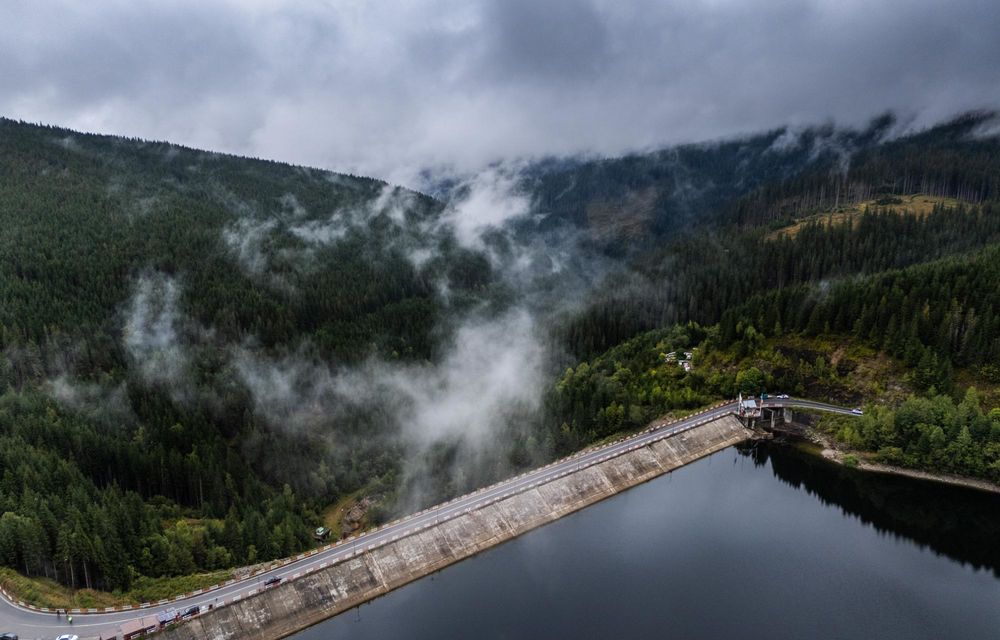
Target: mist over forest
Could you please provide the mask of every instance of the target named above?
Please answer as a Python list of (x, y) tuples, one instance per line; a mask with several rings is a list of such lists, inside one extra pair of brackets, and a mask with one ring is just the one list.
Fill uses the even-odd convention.
[[(888, 113), (861, 127), (785, 127), (748, 136), (605, 157), (591, 155), (496, 162), (478, 171), (423, 171), (415, 191), (370, 178), (196, 150), (162, 142), (95, 135), (10, 120), (0, 121), (0, 350), (1, 555), (8, 566), (69, 585), (124, 590), (140, 578), (226, 568), (286, 556), (308, 548), (325, 509), (350, 496), (372, 497), (372, 524), (416, 510), (540, 464), (675, 410), (690, 410), (737, 393), (737, 371), (673, 370), (656, 384), (645, 379), (662, 347), (753, 350), (763, 338), (791, 333), (852, 336), (918, 368), (915, 387), (949, 393), (958, 370), (989, 380), (1000, 352), (996, 292), (969, 273), (993, 273), (991, 246), (1000, 239), (1000, 141), (997, 115), (975, 111), (916, 132)], [(886, 210), (908, 193), (934, 196), (940, 203), (918, 217)], [(774, 384), (805, 384), (792, 369), (767, 372)], [(875, 276), (891, 279), (892, 304), (871, 288)], [(944, 310), (919, 311), (928, 299), (953, 300)], [(988, 424), (969, 437), (996, 440)], [(832, 213), (854, 216), (848, 224), (833, 224)], [(891, 310), (914, 308), (913, 323)], [(936, 275), (914, 281), (911, 268)]]

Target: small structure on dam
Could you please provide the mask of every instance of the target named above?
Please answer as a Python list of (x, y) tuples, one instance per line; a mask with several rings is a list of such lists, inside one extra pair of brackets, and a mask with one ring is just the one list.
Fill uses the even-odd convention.
[(762, 403), (759, 403), (757, 399), (753, 397), (744, 398), (740, 392), (737, 399), (738, 408), (737, 413), (740, 417), (746, 420), (756, 419), (761, 417), (762, 407)]

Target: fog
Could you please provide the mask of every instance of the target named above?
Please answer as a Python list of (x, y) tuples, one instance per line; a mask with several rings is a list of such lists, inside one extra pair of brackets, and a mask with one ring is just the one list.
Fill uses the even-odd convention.
[[(413, 194), (388, 186), (373, 200), (288, 229), (310, 243), (334, 244), (344, 237), (332, 229), (346, 230), (382, 214), (410, 233), (413, 244), (401, 246), (417, 267), (437, 255), (436, 241), (450, 236), (462, 246), (487, 253), (499, 279), (517, 293), (517, 300), (500, 311), (484, 303), (450, 317), (439, 329), (447, 336), (434, 362), (393, 362), (375, 356), (353, 367), (320, 358), (309, 343), (279, 355), (264, 352), (251, 342), (231, 347), (231, 361), (241, 383), (250, 391), (258, 414), (277, 432), (316, 435), (330, 448), (355, 446), (358, 435), (344, 433), (339, 426), (347, 416), (368, 410), (391, 428), (366, 436), (404, 450), (401, 485), (405, 490), (396, 507), (404, 511), (424, 504), (434, 491), (428, 487), (429, 477), (450, 476), (457, 488), (482, 477), (494, 479), (512, 471), (503, 457), (513, 437), (528, 435), (550, 376), (554, 357), (545, 342), (545, 313), (553, 313), (554, 305), (543, 302), (543, 293), (536, 280), (560, 271), (559, 255), (572, 250), (570, 237), (561, 238), (558, 246), (524, 243), (507, 230), (508, 223), (530, 215), (530, 199), (518, 190), (514, 172), (488, 171), (461, 182), (439, 216), (427, 221), (408, 222), (407, 209), (413, 205)], [(226, 240), (247, 267), (253, 269), (263, 261), (245, 259), (245, 244), (258, 247), (268, 241), (277, 226), (266, 219), (247, 226), (243, 220), (226, 231)], [(447, 469), (429, 467), (432, 451), (443, 445), (451, 450)], [(558, 306), (570, 304), (564, 295), (578, 290), (576, 278), (568, 278)], [(442, 274), (436, 285), (443, 302), (448, 305), (448, 277)], [(234, 233), (239, 224), (245, 226), (241, 234)]]
[[(144, 383), (164, 388), (178, 405), (212, 403), (192, 382), (197, 350), (205, 344), (224, 353), (225, 368), (249, 394), (256, 414), (274, 433), (309, 434), (333, 452), (353, 445), (340, 419), (363, 405), (388, 427), (373, 437), (404, 450), (404, 505), (420, 504), (434, 451), (443, 446), (456, 450), (447, 470), (459, 488), (475, 475), (508, 473), (501, 452), (527, 429), (562, 353), (553, 352), (547, 334), (555, 317), (579, 309), (598, 282), (615, 273), (617, 292), (670, 286), (620, 272), (620, 262), (591, 248), (594, 230), (542, 225), (537, 204), (522, 188), (523, 171), (539, 158), (600, 158), (685, 142), (710, 141), (788, 126), (769, 152), (835, 157), (846, 172), (852, 148), (830, 124), (827, 135), (802, 134), (813, 123), (859, 125), (890, 109), (902, 115), (886, 137), (898, 136), (969, 109), (1000, 107), (1000, 7), (989, 0), (863, 2), (816, 0), (794, 3), (712, 0), (679, 3), (597, 0), (421, 0), (399, 3), (181, 1), (153, 6), (124, 2), (90, 4), (61, 0), (50, 4), (14, 3), (0, 24), (0, 54), (4, 60), (0, 115), (197, 147), (385, 178), (392, 184), (431, 190), (444, 183), (440, 216), (415, 216), (417, 194), (389, 185), (370, 201), (323, 211), (288, 192), (273, 211), (220, 189), (213, 196), (233, 218), (219, 236), (220, 245), (248, 276), (288, 295), (303, 296), (286, 274), (309, 272), (325, 252), (384, 218), (395, 230), (371, 258), (400, 251), (422, 275), (448, 242), (484, 255), (508, 295), (504, 304), (453, 308), (447, 275), (426, 270), (447, 316), (436, 329), (442, 342), (435, 361), (399, 363), (377, 354), (358, 364), (323, 359), (311, 343), (264, 349), (253, 335), (228, 344), (184, 313), (184, 278), (152, 271), (136, 274), (129, 300), (120, 308), (121, 344), (134, 372)], [(74, 382), (69, 367), (50, 380), (50, 394), (75, 408), (120, 402), (121, 392)], [(711, 189), (675, 165), (671, 184), (658, 185), (680, 212)], [(156, 199), (132, 202), (134, 216), (155, 215)], [(77, 151), (78, 142), (68, 136), (52, 142)], [(977, 135), (997, 135), (995, 120), (982, 126)], [(331, 172), (325, 178), (342, 186), (345, 179)]]
[(123, 332), (123, 343), (132, 361), (132, 365), (147, 382), (164, 386), (170, 390), (175, 400), (183, 401), (188, 399), (193, 387), (190, 370), (190, 359), (187, 346), (188, 341), (182, 338), (182, 318), (179, 308), (180, 286), (173, 278), (157, 273), (149, 273), (138, 277), (126, 315)]
[[(511, 421), (522, 419), (537, 410), (547, 379), (547, 357), (535, 319), (522, 309), (514, 309), (495, 318), (471, 317), (458, 327), (438, 363), (400, 364), (374, 358), (357, 367), (340, 367), (316, 358), (306, 350), (274, 359), (245, 346), (235, 349), (233, 361), (240, 379), (252, 395), (256, 409), (276, 431), (297, 434), (320, 431), (321, 439), (330, 447), (354, 447), (356, 436), (338, 432), (338, 420), (351, 411), (373, 411), (392, 426), (388, 432), (375, 432), (362, 437), (370, 441), (383, 438), (385, 446), (400, 446), (404, 450), (401, 484), (406, 490), (397, 507), (402, 512), (426, 503), (428, 476), (450, 476), (460, 487), (464, 480), (484, 476), (481, 464), (491, 465), (499, 474), (509, 468), (502, 458), (507, 438), (528, 428)], [(430, 451), (439, 444), (455, 448), (448, 470), (428, 467)]]
[[(399, 230), (388, 235), (391, 249), (403, 252), (417, 268), (440, 257), (441, 247), (451, 243), (488, 256), (498, 284), (512, 293), (501, 306), (485, 300), (461, 309), (450, 309), (448, 273), (428, 271), (447, 313), (436, 329), (441, 341), (433, 361), (398, 361), (377, 353), (352, 364), (323, 356), (309, 340), (265, 348), (254, 335), (233, 342), (185, 312), (186, 282), (183, 277), (148, 269), (135, 274), (127, 300), (119, 309), (120, 340), (133, 381), (162, 390), (180, 409), (219, 411), (234, 382), (247, 393), (256, 419), (274, 438), (304, 438), (318, 448), (314, 453), (334, 466), (357, 450), (402, 452), (398, 485), (403, 489), (392, 507), (403, 513), (440, 497), (442, 478), (455, 491), (514, 472), (506, 456), (514, 437), (539, 442), (536, 416), (560, 353), (553, 353), (546, 333), (553, 314), (575, 305), (588, 287), (593, 264), (587, 269), (567, 268), (577, 251), (575, 234), (514, 234), (510, 224), (532, 220), (532, 201), (518, 186), (518, 173), (510, 167), (470, 175), (455, 184), (454, 194), (434, 215), (414, 214), (418, 194), (388, 185), (369, 200), (324, 211), (307, 210), (293, 193), (286, 194), (272, 210), (254, 201), (242, 201), (220, 187), (213, 196), (234, 219), (220, 230), (219, 243), (236, 265), (265, 286), (298, 296), (309, 295), (276, 271), (276, 261), (306, 273), (318, 267), (319, 250), (336, 246), (350, 234), (364, 234), (368, 224), (379, 216)], [(47, 393), (64, 405), (107, 424), (135, 424), (124, 383), (113, 385), (75, 378), (70, 357), (47, 379)], [(211, 379), (204, 378), (206, 354), (218, 369)], [(271, 465), (295, 468), (296, 460), (271, 461)], [(366, 430), (358, 432), (358, 415), (365, 415)], [(564, 285), (553, 292), (552, 277)]]
[[(221, 396), (197, 378), (199, 354), (210, 352), (221, 359), (213, 385), (239, 385), (253, 407), (253, 420), (266, 427), (267, 437), (305, 443), (333, 469), (359, 453), (398, 452), (403, 492), (394, 506), (401, 511), (417, 508), (446, 491), (461, 491), (515, 472), (510, 453), (514, 444), (526, 451), (520, 465), (544, 461), (547, 426), (539, 419), (545, 393), (569, 359), (552, 335), (555, 324), (593, 302), (595, 290), (609, 300), (640, 296), (664, 305), (639, 319), (648, 326), (662, 323), (671, 286), (668, 263), (657, 281), (630, 270), (625, 259), (599, 249), (603, 234), (617, 232), (552, 219), (527, 188), (538, 167), (515, 159), (472, 172), (426, 171), (421, 178), (441, 199), (435, 204), (408, 190), (388, 184), (367, 200), (328, 206), (287, 193), (270, 203), (242, 200), (219, 185), (211, 195), (231, 219), (219, 232), (219, 248), (266, 292), (269, 288), (289, 300), (311, 295), (298, 276), (317, 273), (322, 260), (336, 260), (341, 242), (372, 261), (392, 253), (408, 258), (415, 271), (435, 292), (442, 311), (433, 330), (437, 345), (428, 361), (399, 360), (369, 344), (369, 357), (341, 362), (307, 340), (263, 346), (256, 335), (228, 339), (184, 313), (184, 277), (149, 270), (135, 274), (129, 299), (120, 310), (121, 342), (132, 372), (145, 384), (164, 389), (178, 406), (219, 409)], [(699, 150), (720, 150), (733, 166), (719, 173), (737, 184), (753, 173), (760, 158), (793, 171), (822, 156), (845, 169), (862, 133), (828, 126), (817, 129), (794, 127), (762, 137), (704, 143)], [(680, 149), (670, 149), (657, 154), (659, 183), (614, 196), (626, 204), (639, 202), (652, 188), (685, 225), (719, 185), (687, 164)], [(492, 269), (492, 286), (503, 294), (466, 296), (460, 305), (453, 302), (448, 270), (427, 267), (457, 247), (484, 256)], [(113, 405), (122, 400), (122, 390), (73, 381), (70, 366), (49, 381), (50, 395), (81, 411), (102, 403)], [(298, 460), (273, 460), (267, 464), (293, 470)], [(887, 125), (876, 132), (885, 140), (899, 131)], [(263, 447), (256, 432), (249, 446)], [(561, 196), (578, 186), (570, 180)], [(977, 135), (991, 135), (986, 124)]]

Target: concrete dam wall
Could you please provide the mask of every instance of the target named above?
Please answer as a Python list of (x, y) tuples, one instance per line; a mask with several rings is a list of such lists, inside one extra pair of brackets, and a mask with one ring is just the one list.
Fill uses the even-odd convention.
[(161, 634), (165, 640), (186, 640), (271, 639), (284, 637), (563, 516), (715, 452), (748, 439), (751, 434), (732, 414), (614, 457), (407, 536), (338, 563), (301, 576), (282, 585), (209, 612)]

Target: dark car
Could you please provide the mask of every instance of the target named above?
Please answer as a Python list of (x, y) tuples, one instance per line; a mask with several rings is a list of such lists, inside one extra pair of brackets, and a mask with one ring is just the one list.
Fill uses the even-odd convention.
[(283, 578), (276, 576), (269, 578), (264, 582), (264, 588), (275, 586), (282, 582)]
[(4, 633), (0, 634), (0, 640), (18, 640), (18, 635), (14, 633)]
[(198, 615), (200, 612), (200, 606), (195, 605), (190, 607), (183, 612), (182, 617), (186, 619)]

